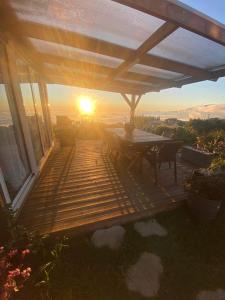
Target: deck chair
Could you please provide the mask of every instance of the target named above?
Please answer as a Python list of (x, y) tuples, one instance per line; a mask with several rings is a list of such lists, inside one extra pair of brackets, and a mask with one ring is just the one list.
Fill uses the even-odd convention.
[(128, 143), (124, 143), (120, 141), (118, 137), (114, 136), (115, 137), (111, 139), (110, 147), (111, 151), (111, 156), (114, 160), (116, 166), (120, 167), (124, 167), (129, 171), (130, 171), (138, 166), (138, 169), (141, 173), (141, 153), (132, 144)]
[(169, 166), (170, 169), (171, 167), (171, 163), (173, 163), (174, 167), (174, 179), (176, 184), (177, 182), (177, 170), (176, 157), (178, 149), (182, 146), (183, 142), (181, 141), (172, 141), (168, 142), (163, 143), (163, 145), (158, 148), (158, 151), (151, 151), (146, 152), (145, 157), (152, 167), (153, 167), (155, 180), (155, 184), (159, 183), (158, 182), (158, 169), (160, 169), (162, 163), (164, 163), (168, 162)]

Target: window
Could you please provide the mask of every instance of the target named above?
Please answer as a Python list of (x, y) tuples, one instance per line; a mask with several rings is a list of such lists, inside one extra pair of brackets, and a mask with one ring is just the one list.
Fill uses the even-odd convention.
[(12, 200), (13, 200), (24, 183), (31, 173), (24, 141), (24, 137), (23, 137), (17, 110), (14, 99), (12, 99), (12, 95), (9, 90), (10, 88), (8, 84), (5, 79), (7, 74), (6, 60), (4, 51), (0, 51), (0, 166), (3, 173), (5, 182), (8, 189), (9, 194)]
[(33, 95), (36, 111), (37, 119), (41, 137), (42, 144), (45, 151), (46, 151), (49, 149), (50, 145), (50, 139), (48, 134), (47, 117), (45, 114), (46, 112), (45, 104), (44, 99), (41, 99), (40, 93), (38, 80), (37, 75), (33, 72), (31, 70), (31, 84)]
[(31, 87), (30, 79), (29, 70), (26, 64), (23, 60), (19, 59), (17, 59), (17, 64), (18, 76), (20, 81), (20, 85), (23, 101), (24, 108), (30, 133), (34, 151), (37, 163), (39, 163), (42, 158), (44, 155), (44, 149), (42, 143), (40, 130), (38, 121), (37, 108), (35, 104), (34, 98), (33, 95), (33, 91)]

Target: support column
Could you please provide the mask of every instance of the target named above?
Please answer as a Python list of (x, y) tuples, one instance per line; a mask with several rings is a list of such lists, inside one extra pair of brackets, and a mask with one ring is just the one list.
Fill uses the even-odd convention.
[(134, 126), (135, 109), (136, 111), (137, 106), (141, 99), (142, 95), (136, 95), (132, 94), (131, 97), (131, 98), (130, 100), (126, 94), (121, 94), (125, 101), (126, 101), (130, 108), (130, 124), (133, 124)]

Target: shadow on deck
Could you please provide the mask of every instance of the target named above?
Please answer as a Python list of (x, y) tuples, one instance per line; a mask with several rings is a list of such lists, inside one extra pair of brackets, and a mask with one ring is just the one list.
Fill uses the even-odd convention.
[(78, 140), (76, 148), (68, 147), (56, 150), (49, 160), (38, 181), (35, 185), (22, 210), (19, 218), (19, 222), (26, 226), (29, 230), (36, 231), (42, 234), (64, 231), (73, 231), (73, 233), (78, 233), (116, 224), (121, 224), (145, 217), (150, 216), (162, 211), (172, 209), (182, 204), (185, 197), (183, 189), (183, 181), (185, 176), (191, 172), (190, 168), (178, 162), (178, 184), (174, 185), (173, 172), (164, 166), (160, 172), (160, 185), (154, 186), (151, 175), (151, 171), (148, 165), (144, 165), (143, 173), (140, 177), (130, 173), (121, 172), (117, 172), (107, 154), (103, 149), (101, 140)]

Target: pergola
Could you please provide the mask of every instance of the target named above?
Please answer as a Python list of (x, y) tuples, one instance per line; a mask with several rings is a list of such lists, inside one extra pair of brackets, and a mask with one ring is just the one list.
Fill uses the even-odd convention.
[(0, 6), (0, 22), (2, 31), (14, 39), (26, 56), (34, 64), (47, 83), (77, 86), (79, 87), (120, 93), (129, 105), (131, 109), (131, 117), (133, 117), (136, 108), (143, 94), (173, 87), (181, 88), (183, 85), (206, 80), (216, 81), (219, 77), (225, 76), (225, 26), (178, 1), (172, 0), (69, 0), (62, 1), (54, 0), (2, 0)]

